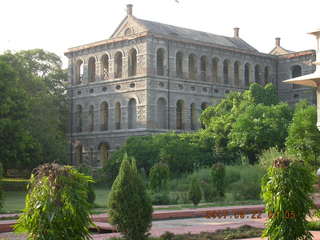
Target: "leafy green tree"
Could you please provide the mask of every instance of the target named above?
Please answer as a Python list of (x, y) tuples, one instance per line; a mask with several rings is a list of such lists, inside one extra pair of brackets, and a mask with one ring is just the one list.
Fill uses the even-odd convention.
[(32, 162), (32, 157), (38, 156), (38, 144), (26, 127), (28, 123), (26, 119), (30, 118), (29, 108), (30, 110), (30, 103), (25, 90), (21, 87), (22, 83), (17, 70), (7, 62), (5, 56), (0, 56), (0, 133), (0, 162), (2, 163), (5, 170), (9, 168), (23, 168)]
[(314, 207), (313, 201), (311, 197), (313, 190), (314, 177), (306, 166), (302, 161), (294, 161), (291, 159), (280, 157), (275, 160), (273, 166), (268, 169), (268, 172), (263, 179), (262, 188), (262, 196), (265, 203), (265, 207), (266, 211), (269, 215), (266, 228), (264, 231), (263, 236), (271, 240), (287, 240), (312, 239), (312, 235), (307, 228), (307, 224), (306, 215), (310, 215), (310, 209)]
[(131, 240), (142, 239), (147, 239), (147, 233), (151, 227), (152, 215), (152, 211), (153, 211), (150, 199), (147, 193), (143, 182), (137, 170), (136, 162), (133, 158), (129, 158), (127, 154), (125, 154), (121, 164), (119, 173), (113, 184), (108, 200), (109, 215), (111, 224), (115, 225), (119, 231), (123, 234), (126, 239)]
[(219, 196), (220, 197), (224, 197), (225, 191), (225, 168), (223, 164), (221, 163), (217, 163), (213, 165), (211, 169), (212, 182), (215, 189)]
[(90, 216), (90, 205), (87, 200), (87, 195), (88, 183), (92, 181), (91, 177), (86, 176), (69, 166), (61, 166), (57, 164), (45, 164), (38, 167), (31, 176), (28, 193), (26, 197), (26, 206), (23, 213), (19, 219), (15, 227), (17, 231), (22, 232), (26, 231), (29, 235), (29, 239), (38, 240), (60, 240), (67, 239), (74, 240), (91, 239), (88, 227), (92, 222)]
[(198, 205), (202, 198), (202, 194), (199, 182), (197, 178), (193, 178), (190, 186), (189, 193), (189, 200), (191, 200), (194, 205)]
[(291, 124), (290, 124), (288, 132), (289, 132), (288, 137), (286, 141), (286, 146), (289, 153), (295, 154), (298, 158), (302, 159), (307, 162), (316, 167), (319, 167), (318, 157), (320, 153), (320, 147), (319, 143), (320, 139), (320, 133), (316, 126), (317, 116), (317, 111), (315, 106), (310, 106), (306, 101), (302, 101), (297, 104)]
[(160, 192), (167, 189), (167, 184), (169, 179), (170, 171), (168, 165), (161, 162), (160, 162), (156, 164), (151, 168), (149, 176), (150, 183), (150, 187), (152, 191), (156, 192)]
[[(41, 163), (48, 162), (56, 162), (65, 163), (67, 158), (67, 153), (68, 147), (66, 135), (68, 112), (68, 107), (64, 84), (67, 78), (66, 70), (62, 70), (62, 62), (58, 56), (52, 53), (39, 49), (23, 51), (15, 53), (7, 52), (1, 56), (1, 59), (13, 69), (15, 70), (15, 77), (9, 75), (5, 76), (12, 82), (18, 82), (19, 86), (16, 90), (22, 91), (20, 99), (24, 97), (23, 101), (18, 98), (15, 100), (25, 103), (23, 104), (19, 103), (19, 109), (15, 112), (21, 115), (17, 117), (13, 114), (8, 116), (23, 122), (23, 129), (29, 134), (24, 134), (24, 142), (21, 146), (31, 146), (30, 151), (24, 150), (25, 157), (19, 157), (19, 159), (15, 159), (11, 157), (7, 158), (11, 168), (17, 168), (22, 167), (31, 169)], [(4, 164), (5, 168), (10, 167)]]
[(261, 104), (248, 106), (244, 112), (238, 116), (237, 120), (233, 123), (231, 132), (228, 137), (230, 138), (229, 147), (239, 149), (249, 157), (250, 164), (256, 162), (259, 154), (264, 150), (276, 146), (280, 149), (283, 149), (285, 140), (288, 134), (287, 130), (291, 119), (291, 111), (288, 105), (284, 103), (280, 104), (268, 106)]

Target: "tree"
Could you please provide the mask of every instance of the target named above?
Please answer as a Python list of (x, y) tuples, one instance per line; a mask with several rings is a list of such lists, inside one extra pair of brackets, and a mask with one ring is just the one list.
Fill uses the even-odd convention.
[(15, 76), (16, 80), (13, 80), (13, 76), (8, 75), (6, 76), (12, 83), (15, 81), (20, 85), (17, 88), (11, 85), (15, 89), (24, 92), (19, 94), (23, 100), (19, 100), (19, 108), (16, 112), (20, 114), (20, 116), (9, 115), (10, 118), (14, 118), (18, 121), (23, 122), (23, 129), (29, 134), (25, 134), (23, 146), (31, 145), (31, 149), (22, 151), (29, 157), (23, 157), (16, 159), (10, 157), (6, 160), (10, 162), (10, 166), (4, 165), (5, 169), (9, 167), (16, 168), (27, 168), (30, 170), (39, 164), (46, 162), (56, 162), (65, 163), (67, 158), (67, 151), (68, 147), (66, 135), (68, 112), (64, 83), (67, 78), (66, 71), (62, 69), (62, 62), (58, 56), (52, 53), (39, 49), (23, 51), (15, 53), (7, 52), (1, 56), (1, 59), (15, 71)]
[(273, 166), (268, 169), (268, 172), (263, 179), (262, 188), (262, 196), (265, 203), (265, 209), (269, 216), (266, 228), (263, 233), (263, 237), (267, 237), (271, 240), (287, 240), (312, 239), (312, 235), (307, 228), (306, 214), (310, 215), (310, 209), (314, 207), (313, 201), (310, 194), (313, 192), (313, 187), (314, 179), (310, 171), (303, 162), (282, 157), (279, 158), (275, 159)]
[(225, 168), (223, 164), (221, 163), (217, 163), (213, 165), (211, 169), (211, 173), (213, 185), (214, 186), (217, 193), (218, 193), (219, 197), (224, 197), (225, 189)]
[(294, 154), (299, 158), (309, 163), (315, 167), (319, 167), (318, 157), (320, 153), (320, 148), (319, 144), (320, 138), (320, 133), (316, 126), (317, 116), (317, 111), (315, 106), (311, 106), (305, 101), (300, 101), (296, 106), (293, 118), (288, 131), (289, 133), (285, 143), (289, 153)]
[(155, 192), (161, 192), (162, 190), (166, 190), (170, 172), (168, 165), (161, 162), (160, 162), (156, 164), (151, 168), (149, 176), (150, 184), (150, 188)]
[(291, 111), (288, 105), (284, 103), (280, 104), (268, 106), (261, 104), (248, 106), (244, 112), (238, 116), (237, 120), (232, 125), (232, 129), (228, 137), (230, 141), (228, 147), (239, 149), (248, 156), (250, 163), (253, 163), (257, 161), (257, 156), (264, 150), (273, 147), (277, 147), (280, 149), (284, 149), (284, 143), (288, 133), (287, 132), (291, 117)]
[(193, 178), (190, 186), (189, 193), (189, 198), (192, 202), (195, 205), (199, 205), (197, 204), (201, 201), (202, 195), (200, 185), (198, 179), (194, 178)]
[(120, 167), (119, 173), (112, 186), (108, 201), (109, 214), (110, 218), (110, 223), (116, 226), (118, 230), (124, 235), (126, 239), (131, 240), (141, 239), (142, 240), (147, 238), (148, 234), (146, 234), (149, 230), (151, 226), (152, 216), (152, 207), (150, 199), (146, 192), (144, 184), (137, 170), (136, 161), (125, 154)]
[(87, 200), (87, 194), (88, 184), (92, 181), (91, 177), (86, 176), (80, 173), (71, 167), (67, 166), (61, 166), (57, 164), (44, 164), (35, 169), (34, 174), (31, 176), (28, 193), (26, 197), (26, 206), (23, 213), (19, 219), (15, 227), (17, 231), (22, 232), (27, 231), (30, 239), (37, 240), (48, 240), (61, 239), (80, 240), (91, 239), (88, 227), (92, 222), (90, 216), (90, 205)]
[(28, 122), (27, 120), (30, 116), (29, 110), (30, 108), (30, 103), (25, 90), (21, 87), (22, 83), (17, 70), (7, 62), (5, 56), (0, 56), (0, 133), (0, 161), (5, 169), (16, 167), (17, 168), (23, 168), (32, 162), (32, 157), (38, 156), (39, 153), (38, 148), (38, 144), (26, 127)]

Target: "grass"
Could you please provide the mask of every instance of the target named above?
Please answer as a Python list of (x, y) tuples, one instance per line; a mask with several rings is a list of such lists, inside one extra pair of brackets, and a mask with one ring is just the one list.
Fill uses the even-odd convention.
[(1, 208), (1, 213), (16, 213), (21, 212), (25, 205), (25, 197), (26, 193), (23, 191), (5, 191), (4, 194), (4, 205), (2, 209)]

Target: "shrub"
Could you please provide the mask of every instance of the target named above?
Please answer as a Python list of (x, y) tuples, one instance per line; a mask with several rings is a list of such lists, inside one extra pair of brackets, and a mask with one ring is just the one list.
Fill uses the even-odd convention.
[(237, 167), (238, 170), (240, 174), (240, 179), (229, 186), (230, 189), (234, 199), (237, 200), (253, 200), (260, 199), (261, 184), (261, 180), (265, 172), (264, 170), (257, 165), (251, 166), (253, 165), (249, 165), (247, 166), (241, 166)]
[(124, 235), (126, 239), (133, 240), (142, 239), (140, 240), (146, 239), (147, 235), (146, 232), (148, 232), (151, 226), (152, 216), (152, 205), (142, 180), (138, 173), (136, 163), (134, 159), (129, 157), (125, 154), (120, 167), (119, 173), (113, 184), (111, 192), (109, 195), (108, 204), (110, 220), (111, 224), (116, 225), (118, 230)]
[[(3, 199), (3, 193), (1, 192), (3, 192), (2, 188), (2, 184), (0, 184), (0, 210), (3, 206), (3, 203), (2, 205)], [(0, 181), (2, 179), (3, 175), (3, 167), (1, 162), (0, 164)]]
[(240, 180), (240, 172), (243, 168), (243, 166), (237, 165), (233, 166), (226, 166), (226, 170), (225, 183), (227, 189), (231, 184), (236, 182)]
[(206, 202), (212, 202), (218, 198), (218, 192), (217, 192), (215, 187), (211, 184), (210, 183), (202, 182), (201, 186), (202, 188), (203, 193), (203, 197)]
[(28, 187), (29, 191), (26, 197), (26, 206), (23, 215), (18, 219), (18, 223), (15, 227), (17, 231), (28, 231), (30, 239), (37, 240), (66, 239), (75, 240), (86, 239), (90, 239), (88, 226), (92, 223), (90, 217), (90, 205), (87, 200), (88, 183), (92, 181), (91, 177), (86, 176), (69, 166), (61, 166), (57, 164), (45, 164), (38, 167), (31, 176), (30, 183)]
[[(89, 203), (93, 205), (96, 198), (93, 186), (93, 182), (89, 182), (88, 185), (88, 198), (87, 198)], [(83, 164), (78, 167), (78, 170), (79, 172), (92, 177), (93, 173), (92, 168), (88, 166)]]
[(169, 177), (169, 168), (167, 164), (161, 162), (156, 164), (151, 168), (149, 176), (150, 182), (150, 186), (151, 190), (155, 192), (159, 192), (162, 190), (166, 190), (167, 188), (167, 184)]
[(151, 200), (153, 205), (160, 205), (171, 204), (171, 203), (168, 192), (156, 192), (151, 195)]
[(212, 182), (219, 196), (220, 197), (224, 197), (225, 189), (225, 168), (223, 164), (221, 163), (217, 163), (213, 165), (211, 171), (212, 178)]
[(201, 201), (202, 195), (198, 179), (197, 178), (193, 178), (193, 179), (190, 186), (189, 194), (189, 198), (192, 202), (195, 205), (199, 205), (197, 204)]
[(272, 217), (268, 220), (266, 228), (262, 236), (267, 237), (271, 240), (276, 240), (281, 239), (285, 240), (312, 239), (312, 235), (307, 228), (306, 214), (310, 214), (310, 210), (314, 205), (310, 195), (313, 190), (313, 186), (314, 179), (309, 169), (304, 164), (302, 161), (297, 161), (287, 158), (280, 157), (275, 160), (273, 165), (269, 168), (267, 173), (263, 179), (262, 190), (262, 194), (265, 204), (266, 212), (271, 213)]

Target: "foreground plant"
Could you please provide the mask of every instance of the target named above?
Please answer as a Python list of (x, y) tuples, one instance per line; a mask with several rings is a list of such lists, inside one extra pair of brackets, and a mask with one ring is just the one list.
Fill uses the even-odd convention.
[(150, 230), (152, 218), (152, 210), (153, 212), (151, 201), (147, 193), (143, 182), (137, 170), (136, 162), (133, 158), (129, 158), (126, 153), (120, 167), (119, 173), (112, 187), (111, 193), (109, 195), (108, 203), (110, 222), (118, 228), (116, 229), (124, 235), (125, 239), (132, 240), (142, 240), (147, 239), (149, 229)]
[(23, 215), (18, 219), (18, 223), (15, 227), (16, 231), (21, 232), (28, 232), (28, 239), (37, 240), (84, 240), (91, 239), (88, 227), (92, 222), (90, 218), (90, 205), (88, 202), (88, 184), (92, 181), (91, 177), (86, 176), (69, 166), (63, 166), (56, 164), (44, 164), (35, 169), (31, 177), (26, 198), (26, 206)]
[(312, 235), (308, 230), (306, 216), (310, 215), (310, 211), (314, 206), (313, 202), (310, 196), (313, 190), (313, 184), (314, 180), (310, 171), (302, 161), (296, 161), (288, 158), (280, 157), (275, 160), (273, 164), (269, 169), (263, 180), (262, 189), (262, 194), (265, 205), (266, 212), (269, 214), (269, 219), (263, 234), (263, 237), (268, 237), (269, 240), (296, 240), (300, 239), (307, 240), (312, 239)]

